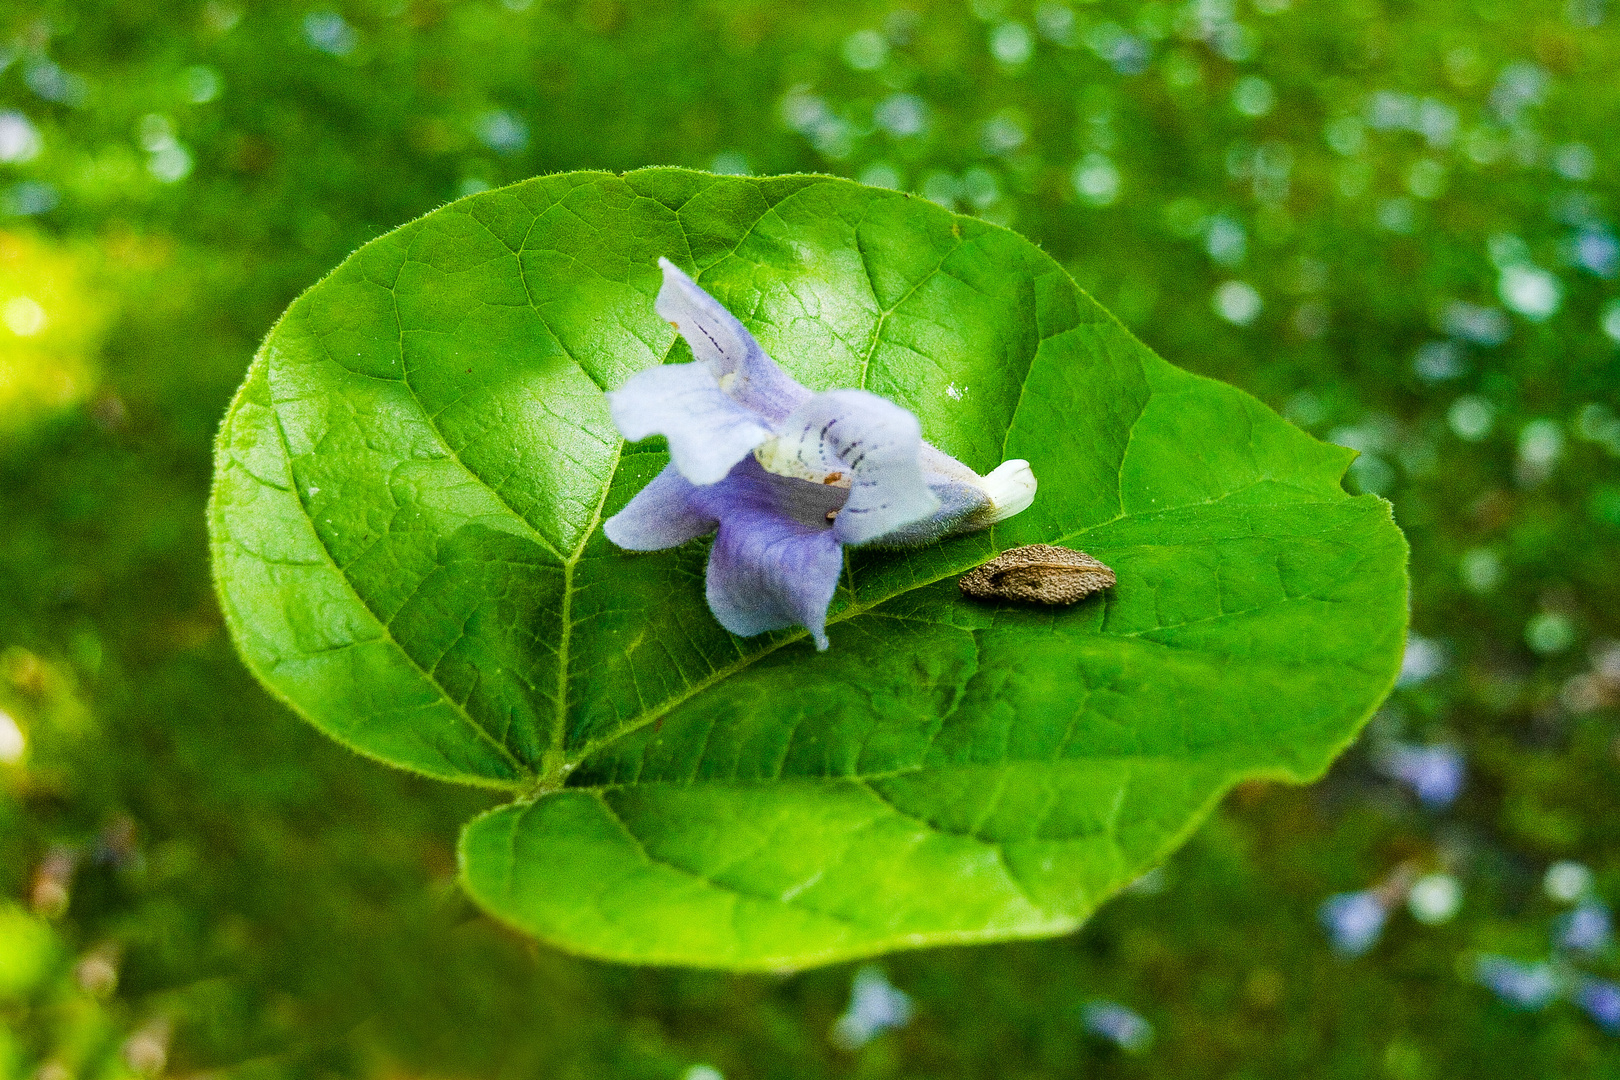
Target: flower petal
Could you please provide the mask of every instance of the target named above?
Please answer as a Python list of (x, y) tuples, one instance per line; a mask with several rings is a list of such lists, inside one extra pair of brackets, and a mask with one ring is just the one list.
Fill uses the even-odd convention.
[(928, 516), (900, 526), (873, 539), (871, 543), (884, 547), (911, 547), (929, 544), (956, 533), (972, 531), (983, 526), (977, 523), (990, 509), (990, 500), (979, 486), (953, 479), (941, 481), (938, 477), (930, 477), (929, 489), (938, 502), (938, 509)]
[(909, 547), (931, 543), (950, 536), (982, 529), (1021, 512), (1032, 504), (1037, 484), (1027, 461), (1016, 459), (1005, 461), (988, 475), (980, 477), (962, 463), (925, 443), (922, 456), (923, 473), (931, 491), (939, 501), (939, 509), (927, 517), (896, 529), (871, 541), (885, 547)]
[(676, 546), (714, 530), (718, 521), (709, 514), (696, 494), (702, 490), (689, 483), (673, 465), (668, 465), (621, 510), (602, 525), (608, 539), (621, 548), (638, 551), (660, 550)]
[(742, 637), (795, 625), (807, 627), (820, 650), (828, 647), (824, 621), (843, 566), (840, 542), (826, 517), (843, 499), (844, 491), (768, 474), (750, 459), (740, 464), (724, 482), (701, 490), (700, 499), (721, 519), (706, 573), (706, 593), (710, 609), (723, 627)]
[(723, 392), (707, 365), (699, 363), (664, 365), (637, 373), (608, 396), (613, 421), (626, 440), (637, 441), (655, 433), (667, 436), (672, 460), (682, 475), (695, 484), (712, 484), (722, 479), (738, 461), (771, 436), (770, 430), (762, 425), (761, 418)]
[(1038, 484), (1029, 463), (1022, 459), (1008, 459), (985, 476), (981, 485), (991, 504), (989, 512), (984, 519), (973, 523), (974, 528), (984, 527), (1019, 514), (1033, 503)]
[(783, 420), (811, 394), (779, 368), (747, 330), (730, 312), (665, 257), (658, 259), (665, 278), (655, 301), (655, 312), (676, 326), (697, 359), (711, 370), (714, 377), (737, 402), (773, 421)]
[(879, 396), (860, 390), (834, 390), (815, 395), (783, 422), (780, 434), (757, 449), (756, 457), (768, 471), (817, 483), (849, 485), (849, 496), (833, 526), (842, 542), (858, 545), (933, 514), (941, 505), (925, 481), (920, 462), (922, 443), (918, 420), (909, 411)]

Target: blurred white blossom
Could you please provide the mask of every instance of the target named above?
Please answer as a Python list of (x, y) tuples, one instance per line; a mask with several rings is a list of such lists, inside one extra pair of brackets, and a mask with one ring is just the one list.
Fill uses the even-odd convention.
[(23, 113), (15, 110), (0, 111), (0, 163), (25, 163), (38, 155), (42, 146), (42, 140), (37, 129)]
[(1413, 884), (1407, 895), (1408, 908), (1414, 919), (1425, 925), (1439, 925), (1452, 919), (1461, 907), (1462, 897), (1462, 886), (1451, 874), (1435, 873), (1420, 877)]
[(1257, 318), (1263, 308), (1263, 302), (1258, 290), (1244, 281), (1232, 280), (1224, 283), (1216, 289), (1212, 302), (1215, 312), (1227, 321), (1239, 326), (1247, 326)]
[(1558, 903), (1573, 904), (1591, 891), (1594, 880), (1592, 872), (1585, 864), (1568, 860), (1563, 860), (1550, 864), (1543, 877), (1543, 889), (1548, 897)]

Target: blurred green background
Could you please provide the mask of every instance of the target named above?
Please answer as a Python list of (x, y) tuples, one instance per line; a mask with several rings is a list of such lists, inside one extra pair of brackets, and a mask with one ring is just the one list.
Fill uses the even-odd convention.
[[(1620, 13), (1599, 0), (1222, 0), (765, 3), (760, 0), (367, 0), (284, 3), (9, 2), (0, 6), (0, 1077), (728, 1077), (1620, 1077), (1620, 971), (1602, 899), (1620, 892), (1620, 266)], [(1360, 744), (1314, 788), (1242, 787), (1182, 853), (1074, 935), (1052, 941), (893, 955), (860, 979), (907, 994), (910, 1021), (855, 1045), (849, 965), (774, 978), (625, 968), (574, 959), (518, 939), (472, 911), (455, 886), (455, 829), (489, 799), (353, 758), (269, 700), (234, 658), (209, 589), (202, 517), (212, 433), (255, 345), (287, 302), (364, 241), (458, 196), (546, 171), (647, 165), (763, 173), (817, 170), (908, 189), (1029, 234), (1167, 359), (1241, 385), (1319, 436), (1364, 450), (1347, 484), (1388, 495), (1413, 544), (1414, 637), (1401, 685)], [(1118, 1002), (1152, 1027), (1108, 1025), (1097, 1002)]]

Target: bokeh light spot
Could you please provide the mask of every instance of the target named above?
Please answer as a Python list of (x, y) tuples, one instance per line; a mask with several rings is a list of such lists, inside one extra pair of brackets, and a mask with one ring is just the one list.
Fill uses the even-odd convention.
[(1212, 302), (1213, 309), (1220, 317), (1237, 326), (1247, 326), (1257, 318), (1263, 308), (1263, 301), (1258, 291), (1251, 285), (1242, 281), (1233, 280), (1224, 283), (1216, 289)]
[(0, 320), (14, 334), (20, 337), (32, 337), (42, 332), (48, 324), (48, 317), (44, 308), (39, 302), (28, 296), (18, 296), (8, 299), (0, 308)]

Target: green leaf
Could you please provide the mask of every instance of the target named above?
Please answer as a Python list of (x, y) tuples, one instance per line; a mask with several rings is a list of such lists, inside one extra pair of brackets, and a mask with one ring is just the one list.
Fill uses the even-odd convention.
[(6, 1005), (35, 991), (49, 975), (59, 952), (56, 939), (47, 923), (28, 914), (15, 903), (0, 901), (0, 1005)]
[[(1147, 350), (1026, 239), (917, 199), (825, 177), (733, 178), (658, 169), (551, 176), (461, 200), (368, 244), (294, 304), (268, 338), (221, 430), (210, 516), (215, 574), (233, 637), (258, 677), (314, 724), (358, 751), (438, 778), (510, 788), (516, 800), (469, 823), (461, 841), (465, 888), (497, 917), (567, 949), (620, 960), (748, 968), (793, 967), (922, 944), (1061, 933), (1183, 841), (1228, 786), (1247, 777), (1310, 780), (1349, 742), (1394, 682), (1406, 623), (1405, 543), (1382, 500), (1341, 490), (1351, 451), (1315, 442), (1239, 390), (1177, 370)], [(1007, 457), (1028, 458), (1041, 485), (1033, 508), (990, 530), (910, 553), (855, 551), (828, 621), (832, 649), (818, 655), (798, 630), (739, 640), (716, 624), (703, 603), (704, 542), (652, 555), (617, 551), (599, 529), (667, 460), (658, 444), (621, 445), (600, 392), (650, 365), (691, 357), (653, 310), (659, 255), (671, 257), (742, 318), (784, 367), (812, 389), (865, 386), (915, 410), (928, 439), (984, 473)], [(1064, 609), (985, 605), (962, 597), (953, 579), (1004, 549), (1037, 541), (1081, 547), (1113, 567), (1119, 584), (1107, 595)]]

